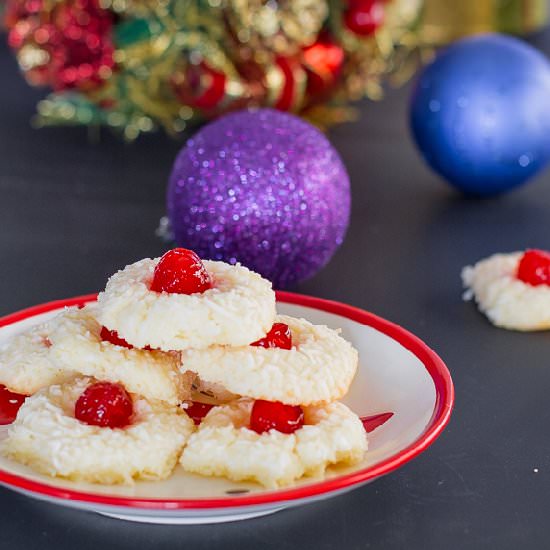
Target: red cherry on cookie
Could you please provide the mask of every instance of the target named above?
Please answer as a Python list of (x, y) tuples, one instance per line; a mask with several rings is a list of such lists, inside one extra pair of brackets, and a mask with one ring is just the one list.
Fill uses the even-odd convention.
[(260, 434), (273, 429), (283, 433), (290, 434), (303, 426), (304, 420), (304, 414), (302, 408), (299, 406), (286, 405), (279, 402), (272, 402), (264, 400), (256, 400), (253, 405), (250, 420), (250, 429)]
[(164, 292), (180, 294), (185, 294), (202, 293), (212, 287), (212, 280), (200, 258), (196, 253), (190, 250), (182, 248), (175, 248), (165, 253), (160, 259), (154, 271), (154, 276), (149, 290), (157, 292)]
[(16, 417), (19, 409), (22, 405), (27, 397), (27, 396), (9, 391), (4, 385), (0, 385), (0, 425), (4, 425), (12, 423)]
[(106, 341), (112, 344), (117, 345), (129, 349), (133, 349), (133, 346), (127, 342), (122, 338), (119, 337), (118, 333), (114, 330), (109, 330), (104, 325), (101, 329), (100, 336), (101, 340)]
[(257, 341), (250, 344), (251, 346), (255, 346), (267, 348), (277, 348), (289, 350), (292, 348), (292, 335), (289, 326), (283, 323), (275, 323), (265, 337)]
[(124, 387), (119, 384), (107, 382), (98, 382), (89, 386), (80, 396), (76, 402), (75, 407), (75, 418), (87, 424), (112, 428), (121, 428), (128, 425), (133, 412), (133, 406), (132, 399)]
[(384, 9), (383, 2), (379, 0), (350, 0), (349, 6), (344, 15), (344, 22), (346, 27), (352, 32), (361, 36), (367, 36), (372, 34), (383, 24), (384, 18)]
[(522, 281), (533, 286), (546, 285), (550, 285), (550, 253), (542, 250), (535, 249), (529, 250), (524, 253), (519, 263), (517, 273), (517, 278)]
[[(100, 335), (101, 340), (106, 341), (114, 345), (120, 346), (129, 349), (134, 349), (134, 346), (130, 344), (125, 340), (118, 335), (117, 331), (107, 329), (104, 325), (101, 330)], [(141, 349), (147, 351), (153, 351), (149, 345)]]
[(187, 414), (193, 421), (195, 425), (199, 425), (208, 412), (212, 409), (214, 405), (198, 402), (193, 401), (184, 409)]

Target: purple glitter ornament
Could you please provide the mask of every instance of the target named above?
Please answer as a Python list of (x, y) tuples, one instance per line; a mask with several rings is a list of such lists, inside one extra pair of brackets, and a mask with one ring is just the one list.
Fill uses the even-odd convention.
[(203, 258), (241, 263), (273, 281), (275, 287), (284, 288), (312, 276), (327, 263), (343, 240), (348, 225), (350, 208), (350, 188), (348, 175), (338, 154), (323, 134), (311, 125), (292, 115), (269, 109), (243, 111), (227, 115), (202, 128), (187, 144), (177, 157), (170, 179), (167, 195), (167, 211), (177, 245), (193, 249)]

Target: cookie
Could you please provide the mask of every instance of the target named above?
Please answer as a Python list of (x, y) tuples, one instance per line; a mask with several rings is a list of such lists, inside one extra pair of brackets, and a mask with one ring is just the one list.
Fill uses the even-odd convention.
[(102, 340), (100, 335), (101, 325), (95, 320), (96, 304), (90, 304), (83, 309), (71, 308), (66, 311), (53, 326), (48, 337), (51, 342), (50, 355), (57, 364), (68, 370), (98, 379), (121, 383), (131, 392), (141, 395), (149, 399), (156, 399), (175, 404), (189, 397), (193, 379), (178, 370), (179, 359), (176, 353), (167, 353), (155, 350), (131, 349)]
[(181, 369), (196, 372), (202, 380), (219, 384), (232, 393), (257, 399), (262, 399), (294, 405), (305, 405), (330, 402), (340, 398), (347, 392), (355, 374), (358, 363), (358, 354), (351, 344), (341, 337), (337, 331), (321, 325), (314, 325), (305, 320), (282, 315), (277, 315), (276, 322), (288, 325), (292, 335), (292, 349), (265, 348), (247, 345), (237, 347), (215, 346), (202, 350), (188, 350), (181, 353), (182, 364)]
[(0, 383), (16, 393), (31, 395), (40, 389), (50, 385), (63, 383), (79, 375), (92, 376), (98, 379), (122, 383), (130, 391), (151, 399), (163, 400), (174, 404), (189, 397), (193, 377), (178, 370), (179, 358), (176, 354), (127, 348), (104, 341), (100, 337), (101, 327), (94, 317), (95, 305), (91, 304), (82, 309), (67, 308), (46, 323), (33, 327), (10, 340), (0, 352)]
[(75, 401), (94, 380), (87, 378), (80, 378), (63, 385), (54, 385), (43, 389), (27, 399), (19, 411), (15, 422), (10, 426), (7, 438), (2, 446), (3, 454), (44, 474), (74, 480), (105, 484), (130, 483), (137, 479), (150, 480), (164, 479), (170, 475), (188, 438), (194, 430), (194, 423), (180, 408), (157, 401), (150, 401), (138, 396), (133, 396), (134, 413), (131, 424), (124, 428), (112, 428), (89, 425), (74, 418)]
[(479, 308), (489, 319), (496, 326), (508, 329), (522, 331), (533, 331), (550, 329), (550, 287), (546, 285), (533, 286), (519, 279), (517, 275), (519, 264), (524, 254), (522, 251), (505, 254), (496, 254), (478, 262), (472, 266), (466, 266), (461, 273), (463, 284), (466, 289), (463, 297), (467, 300), (474, 298)]
[(213, 282), (213, 287), (200, 293), (182, 294), (150, 291), (155, 268), (158, 262), (158, 258), (142, 260), (130, 265), (113, 275), (109, 280), (104, 291), (98, 297), (98, 320), (110, 330), (114, 330), (129, 343), (140, 348), (148, 346), (166, 351), (205, 348), (214, 345), (242, 346), (260, 338), (272, 325), (275, 315), (275, 294), (268, 280), (242, 266), (213, 261), (203, 262)]
[(361, 461), (367, 448), (366, 434), (358, 417), (343, 404), (337, 402), (319, 407), (304, 407), (305, 425), (289, 435), (275, 430), (259, 434), (248, 428), (253, 400), (241, 399), (230, 404), (215, 407), (206, 415), (198, 429), (190, 438), (179, 462), (186, 471), (209, 476), (223, 476), (236, 481), (255, 480), (269, 489), (287, 485), (304, 476), (322, 476), (328, 466), (335, 464), (354, 464)]
[(53, 327), (65, 313), (64, 312), (55, 318), (47, 322), (36, 325), (21, 333), (14, 336), (0, 348), (0, 383), (13, 392), (27, 395), (31, 395), (40, 389), (49, 385), (62, 383), (74, 377), (74, 372), (60, 365), (54, 358), (51, 351), (52, 344), (49, 337)]

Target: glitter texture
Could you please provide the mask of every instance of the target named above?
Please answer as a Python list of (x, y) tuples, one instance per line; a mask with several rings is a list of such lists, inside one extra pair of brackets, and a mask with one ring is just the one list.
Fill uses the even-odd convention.
[(206, 126), (191, 139), (177, 157), (170, 180), (167, 197), (167, 210), (176, 242), (181, 246), (193, 249), (203, 258), (241, 263), (273, 281), (275, 287), (284, 288), (312, 276), (327, 263), (343, 240), (349, 220), (350, 202), (349, 178), (338, 153), (317, 129), (295, 116), (268, 109), (229, 114)]

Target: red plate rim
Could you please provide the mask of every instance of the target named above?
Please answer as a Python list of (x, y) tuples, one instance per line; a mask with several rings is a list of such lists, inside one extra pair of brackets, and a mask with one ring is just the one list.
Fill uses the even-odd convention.
[[(454, 402), (454, 389), (450, 373), (441, 358), (421, 340), (403, 328), (362, 309), (338, 302), (284, 291), (277, 291), (277, 301), (299, 305), (333, 313), (371, 327), (395, 340), (415, 355), (423, 364), (434, 382), (436, 398), (433, 414), (423, 433), (411, 444), (393, 456), (377, 464), (352, 473), (299, 487), (255, 494), (219, 498), (175, 499), (132, 498), (99, 494), (57, 487), (10, 473), (0, 469), (0, 483), (45, 497), (108, 506), (157, 510), (187, 510), (236, 508), (272, 504), (315, 497), (323, 494), (346, 489), (386, 474), (400, 467), (421, 453), (434, 442), (449, 422)], [(53, 301), (25, 309), (0, 318), (0, 328), (34, 316), (67, 306), (79, 305), (96, 299), (97, 293), (73, 298)]]

